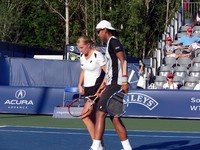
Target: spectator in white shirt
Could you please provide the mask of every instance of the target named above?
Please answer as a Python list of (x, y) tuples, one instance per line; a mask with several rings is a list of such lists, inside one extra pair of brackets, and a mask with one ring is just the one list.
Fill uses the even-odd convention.
[(163, 86), (163, 89), (178, 89), (178, 88), (177, 84), (173, 82), (173, 76), (174, 78), (173, 74), (169, 73), (167, 76), (167, 84), (166, 82)]
[(139, 77), (139, 79), (137, 85), (137, 89), (145, 89), (146, 83), (145, 68), (145, 64), (141, 61), (140, 60), (140, 65), (138, 73)]

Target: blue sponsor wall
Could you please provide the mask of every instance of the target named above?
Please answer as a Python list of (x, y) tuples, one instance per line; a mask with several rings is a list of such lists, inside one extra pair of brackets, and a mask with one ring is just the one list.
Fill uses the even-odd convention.
[[(129, 105), (125, 114), (123, 115), (126, 117), (145, 117), (168, 118), (179, 118), (200, 119), (200, 96), (199, 91), (170, 90), (134, 90), (130, 90), (128, 95), (129, 99)], [(19, 87), (4, 86), (0, 86), (0, 113), (11, 113), (34, 114), (53, 114), (54, 108), (57, 106), (62, 106), (63, 98), (64, 89), (62, 88), (26, 87), (23, 86)], [(66, 93), (66, 100), (72, 100), (74, 96), (78, 93)]]
[[(57, 88), (39, 87), (35, 87), (15, 86), (0, 86), (0, 96), (1, 94), (0, 101), (0, 112), (3, 113), (10, 113), (31, 114), (52, 114), (55, 106), (62, 106), (63, 102), (64, 89), (62, 88)], [(75, 93), (69, 93), (65, 95), (65, 100), (72, 100), (74, 96), (78, 95)]]
[(130, 90), (128, 95), (129, 99), (129, 104), (126, 114), (125, 112), (125, 116), (130, 117), (146, 117), (167, 118), (185, 118), (196, 119), (200, 119), (200, 95), (199, 91), (191, 90), (152, 90), (148, 89), (150, 90)]

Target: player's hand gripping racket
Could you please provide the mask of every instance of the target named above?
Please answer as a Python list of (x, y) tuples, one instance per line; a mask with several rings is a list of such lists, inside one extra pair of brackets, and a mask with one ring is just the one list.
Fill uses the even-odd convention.
[[(75, 117), (79, 117), (83, 116), (89, 112), (91, 110), (92, 110), (94, 104), (98, 98), (97, 96), (93, 95), (91, 96), (84, 97), (82, 96), (78, 96), (80, 97), (75, 99), (69, 104), (68, 109), (68, 111), (71, 116)], [(89, 100), (90, 105), (89, 106), (87, 109), (83, 109), (85, 105), (87, 100)]]
[(123, 115), (126, 111), (126, 107), (127, 108), (129, 103), (128, 100), (128, 94), (126, 94), (121, 90), (119, 90), (119, 91), (113, 94), (109, 99), (107, 103), (107, 111), (110, 116), (115, 117), (119, 117)]

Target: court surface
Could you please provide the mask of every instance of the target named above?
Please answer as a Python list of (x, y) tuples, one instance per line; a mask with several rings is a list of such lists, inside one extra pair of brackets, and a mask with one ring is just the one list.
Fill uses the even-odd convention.
[[(0, 150), (88, 150), (91, 144), (91, 140), (87, 130), (86, 129), (70, 128), (43, 127), (19, 126), (2, 125), (0, 128)], [(135, 150), (200, 150), (200, 132), (190, 132), (154, 131), (130, 130), (128, 130), (129, 139)], [(116, 134), (115, 130), (107, 129), (104, 135), (104, 141), (106, 146), (106, 150), (121, 150), (121, 144)]]

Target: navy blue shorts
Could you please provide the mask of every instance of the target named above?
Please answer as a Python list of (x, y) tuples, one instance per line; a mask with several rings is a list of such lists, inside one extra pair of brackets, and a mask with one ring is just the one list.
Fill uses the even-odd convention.
[[(85, 98), (87, 96), (91, 96), (95, 94), (96, 94), (97, 90), (99, 89), (100, 85), (94, 85), (96, 86), (89, 87), (85, 87), (84, 90), (85, 93), (84, 94)], [(99, 98), (96, 100), (97, 103)]]
[(85, 91), (84, 96), (90, 96), (96, 94), (97, 91), (100, 86), (101, 85), (93, 85), (95, 86), (88, 87), (84, 87), (84, 93)]
[(121, 85), (110, 85), (106, 86), (106, 88), (103, 92), (98, 102), (97, 106), (97, 110), (100, 111), (108, 113), (107, 112), (106, 106), (107, 108), (107, 102), (109, 99), (113, 94), (121, 89)]

